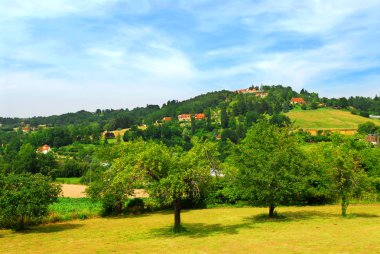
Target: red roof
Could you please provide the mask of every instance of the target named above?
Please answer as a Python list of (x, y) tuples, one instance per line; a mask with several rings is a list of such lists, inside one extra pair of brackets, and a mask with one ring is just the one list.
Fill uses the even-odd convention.
[(195, 120), (200, 120), (205, 118), (205, 114), (201, 113), (197, 114), (195, 114)]
[(292, 97), (291, 102), (299, 103), (303, 103), (301, 104), (305, 103), (304, 99), (302, 98), (293, 98)]
[(40, 152), (45, 151), (49, 151), (50, 150), (50, 146), (49, 146), (45, 144), (46, 145), (44, 145), (40, 147), (39, 146), (37, 150)]
[(163, 121), (171, 121), (174, 119), (171, 117), (165, 117), (164, 116)]

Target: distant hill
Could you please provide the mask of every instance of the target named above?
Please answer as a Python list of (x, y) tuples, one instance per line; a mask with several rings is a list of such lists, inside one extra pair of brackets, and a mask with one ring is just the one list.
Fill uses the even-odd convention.
[(369, 121), (374, 122), (376, 125), (380, 125), (380, 120), (366, 118), (361, 116), (351, 114), (349, 111), (332, 109), (330, 108), (322, 108), (315, 110), (303, 110), (296, 108), (285, 114), (292, 119), (291, 120), (295, 122), (295, 126), (303, 128), (321, 129), (330, 128), (338, 128), (357, 129), (358, 125)]

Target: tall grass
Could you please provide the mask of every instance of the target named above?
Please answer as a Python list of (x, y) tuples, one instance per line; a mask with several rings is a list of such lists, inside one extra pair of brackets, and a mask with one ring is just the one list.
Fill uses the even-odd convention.
[(101, 202), (97, 201), (94, 201), (89, 198), (59, 198), (57, 203), (50, 205), (49, 210), (49, 216), (43, 222), (51, 222), (64, 221), (78, 219), (83, 219), (95, 217), (99, 216), (101, 214), (102, 206)]

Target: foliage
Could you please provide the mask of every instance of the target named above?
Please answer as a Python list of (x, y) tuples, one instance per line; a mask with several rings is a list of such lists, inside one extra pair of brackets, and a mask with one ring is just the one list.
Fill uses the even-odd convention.
[(177, 148), (172, 149), (160, 144), (150, 143), (143, 152), (139, 154), (137, 168), (141, 170), (144, 182), (147, 182), (147, 190), (151, 195), (160, 199), (167, 204), (173, 204), (175, 212), (174, 228), (175, 232), (181, 229), (180, 222), (181, 203), (184, 198), (200, 198), (203, 190), (210, 179), (210, 169), (217, 167), (217, 162), (215, 159), (217, 156), (216, 147), (210, 143), (200, 143), (196, 140), (193, 140), (194, 144), (193, 148), (189, 152), (184, 152)]
[(102, 208), (101, 202), (92, 200), (89, 198), (58, 198), (57, 202), (50, 204), (48, 209), (49, 213), (48, 217), (43, 222), (52, 222), (72, 220), (79, 219), (84, 219), (99, 216), (101, 212)]
[(57, 197), (60, 192), (60, 186), (50, 182), (48, 178), (40, 174), (31, 174), (28, 173), (24, 174), (11, 174), (0, 177), (0, 215), (1, 221), (4, 226), (11, 227), (22, 230), (24, 229), (26, 223), (37, 221), (48, 214), (48, 206), (57, 200)]
[(297, 143), (295, 138), (289, 134), (289, 129), (276, 126), (270, 124), (266, 121), (262, 121), (254, 125), (248, 131), (246, 138), (237, 146), (235, 151), (229, 159), (229, 165), (236, 173), (236, 183), (241, 189), (247, 199), (254, 205), (265, 206), (269, 206), (269, 217), (274, 216), (274, 208), (280, 205), (288, 205), (300, 198), (300, 193), (303, 188), (303, 183), (302, 178), (305, 174), (304, 169), (304, 156)]
[(364, 134), (371, 134), (376, 133), (376, 131), (380, 132), (380, 127), (378, 127), (372, 122), (364, 122), (366, 123), (359, 124), (358, 127), (358, 132)]

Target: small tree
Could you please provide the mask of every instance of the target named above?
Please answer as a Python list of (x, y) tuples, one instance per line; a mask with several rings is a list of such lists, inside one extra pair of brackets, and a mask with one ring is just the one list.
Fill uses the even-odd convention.
[(12, 227), (16, 229), (23, 230), (27, 222), (40, 219), (48, 214), (48, 205), (56, 201), (61, 190), (59, 185), (51, 183), (49, 178), (40, 174), (28, 174), (11, 174), (4, 176), (0, 176), (0, 220), (5, 226)]
[(144, 174), (144, 178), (147, 183), (147, 189), (150, 195), (158, 198), (167, 204), (172, 204), (174, 208), (174, 232), (179, 232), (181, 229), (181, 201), (187, 197), (199, 197), (203, 188), (210, 179), (210, 169), (216, 165), (215, 155), (216, 148), (213, 144), (207, 143), (200, 143), (193, 140), (194, 146), (189, 152), (184, 152), (178, 148), (169, 148), (164, 145), (151, 143), (139, 156), (138, 169)]
[(101, 174), (100, 178), (93, 182), (92, 183), (87, 190), (88, 194), (93, 198), (99, 199), (103, 202), (104, 215), (113, 214), (119, 214), (123, 211), (125, 202), (128, 200), (128, 195), (132, 195), (134, 186), (138, 178), (134, 170), (138, 153), (144, 149), (145, 143), (138, 139), (137, 141), (119, 144), (114, 150), (108, 151), (112, 153), (112, 155), (117, 157), (110, 159), (114, 159), (112, 167)]

